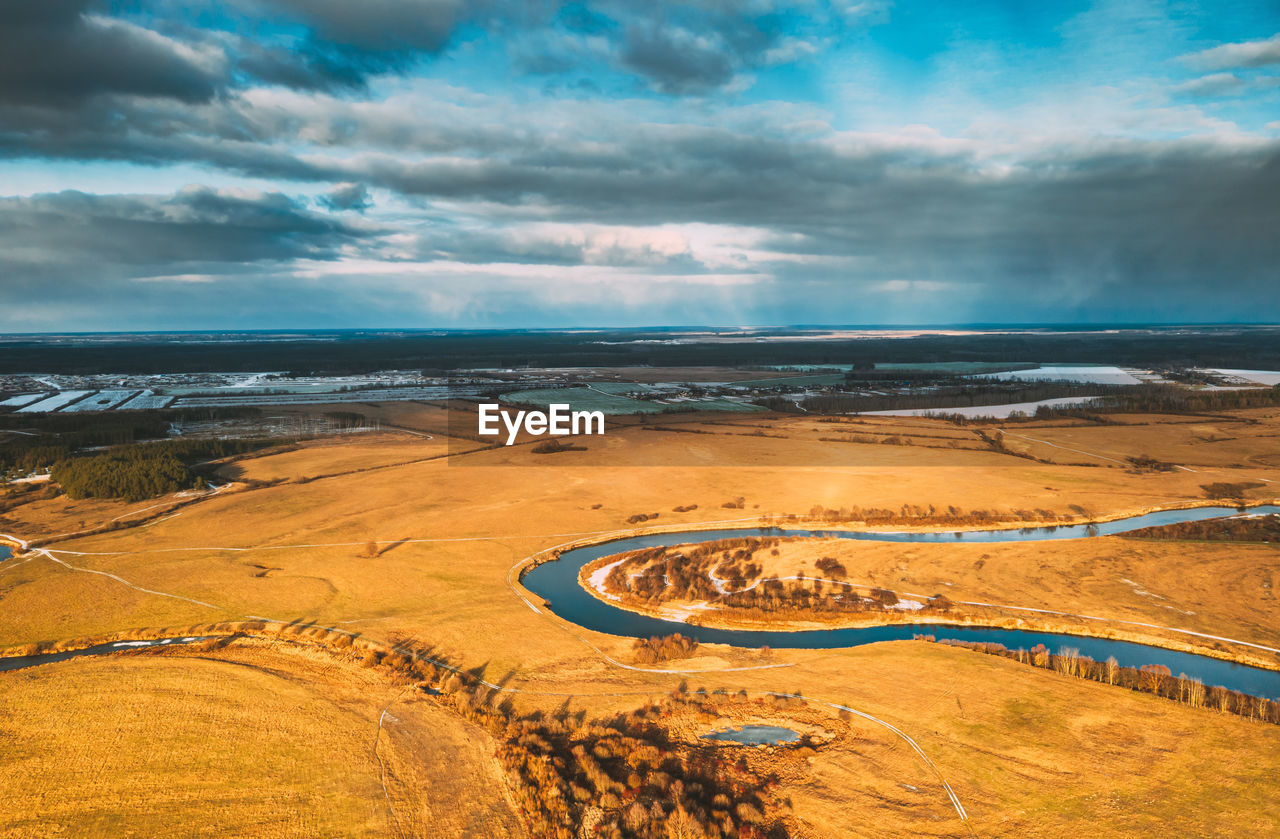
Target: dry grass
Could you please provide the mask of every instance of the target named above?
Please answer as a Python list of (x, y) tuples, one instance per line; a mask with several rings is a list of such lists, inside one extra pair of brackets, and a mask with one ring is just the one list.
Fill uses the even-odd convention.
[[(889, 720), (912, 734), (935, 760), (969, 811), (977, 834), (984, 837), (1059, 837), (1078, 832), (1091, 837), (1202, 836), (1263, 836), (1280, 830), (1280, 793), (1267, 777), (1280, 766), (1280, 733), (1273, 727), (1211, 712), (1196, 712), (1162, 699), (1077, 680), (964, 651), (938, 649), (909, 641), (838, 652), (806, 663), (795, 682), (809, 697), (831, 697)], [(818, 751), (810, 779), (798, 779), (791, 794), (798, 815), (813, 825), (812, 836), (960, 836), (922, 766), (872, 726), (863, 726), (866, 741)], [(933, 793), (921, 797), (910, 786)]]
[(446, 453), (446, 441), (439, 437), (400, 433), (367, 433), (357, 436), (346, 436), (315, 441), (300, 450), (262, 458), (248, 458), (231, 463), (219, 469), (218, 474), (226, 480), (243, 481), (247, 480), (270, 481), (279, 480), (302, 481), (324, 476), (335, 476), (438, 457)]
[[(0, 836), (225, 836), (229, 837), (374, 836), (516, 836), (522, 833), (508, 804), (488, 736), (425, 698), (416, 698), (378, 674), (315, 652), (251, 641), (227, 647), (207, 659), (188, 652), (76, 660), (8, 674), (0, 682), (0, 699), (6, 711), (0, 723), (7, 772), (0, 773)], [(382, 787), (383, 760), (394, 814)], [(388, 704), (391, 708), (379, 735), (378, 718)]]

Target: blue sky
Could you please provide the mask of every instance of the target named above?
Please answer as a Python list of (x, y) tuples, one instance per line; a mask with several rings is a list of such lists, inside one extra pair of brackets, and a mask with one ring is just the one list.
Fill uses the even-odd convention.
[(58, 0), (27, 6), (0, 21), (0, 331), (318, 327), (519, 327), (822, 323), (1251, 322), (1280, 320), (1280, 8), (1270, 3), (883, 3), (879, 2), (507, 3), (447, 0), (232, 0), (220, 2)]

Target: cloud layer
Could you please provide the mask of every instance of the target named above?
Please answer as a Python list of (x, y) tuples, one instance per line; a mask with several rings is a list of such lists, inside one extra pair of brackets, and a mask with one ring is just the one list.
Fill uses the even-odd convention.
[[(1154, 75), (1137, 48), (1131, 62), (1054, 76), (1031, 50), (1098, 50), (1112, 3), (1068, 20), (1046, 20), (1044, 43), (939, 38), (903, 7), (739, 4), (491, 4), (433, 0), (245, 0), (196, 16), (160, 1), (119, 14), (85, 0), (60, 0), (19, 9), (0, 26), (0, 151), (8, 171), (37, 186), (0, 201), (0, 329), (328, 326), (555, 325), (689, 323), (1233, 320), (1279, 319), (1280, 128), (1254, 100), (1276, 101), (1280, 37), (1237, 37), (1208, 45), (1188, 37)], [(1153, 34), (1138, 47), (1162, 50), (1176, 18), (1125, 14)], [(160, 189), (133, 188), (140, 166)]]

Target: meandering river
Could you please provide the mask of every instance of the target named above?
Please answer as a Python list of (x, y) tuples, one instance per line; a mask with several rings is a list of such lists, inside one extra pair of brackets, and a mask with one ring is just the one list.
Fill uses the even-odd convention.
[[(1061, 633), (909, 623), (882, 626), (794, 631), (731, 630), (697, 626), (634, 613), (603, 601), (585, 591), (578, 581), (580, 569), (593, 560), (637, 549), (745, 537), (787, 537), (804, 536), (888, 542), (1006, 542), (1085, 538), (1122, 533), (1147, 527), (1235, 515), (1239, 511), (1228, 507), (1202, 507), (1164, 511), (1096, 524), (1014, 529), (941, 532), (891, 532), (769, 528), (741, 528), (648, 534), (567, 550), (558, 559), (530, 568), (521, 579), (526, 588), (542, 597), (556, 615), (587, 629), (615, 635), (644, 638), (678, 632), (702, 642), (756, 648), (831, 649), (895, 640), (909, 640), (920, 634), (971, 642), (996, 642), (1012, 649), (1029, 649), (1041, 643), (1055, 652), (1065, 646), (1100, 661), (1112, 656), (1123, 666), (1164, 665), (1173, 673), (1199, 678), (1207, 685), (1216, 685), (1259, 696), (1280, 699), (1280, 672), (1238, 664), (1206, 656), (1132, 642)], [(85, 655), (103, 654), (149, 644), (189, 643), (193, 637), (152, 642), (113, 642), (75, 651), (0, 659), (0, 672)], [(1250, 514), (1280, 513), (1280, 506), (1252, 507)], [(0, 562), (12, 555), (10, 546), (0, 544)]]
[[(733, 630), (704, 627), (637, 614), (608, 603), (587, 592), (578, 581), (581, 568), (593, 560), (637, 549), (745, 537), (784, 537), (807, 536), (889, 542), (1004, 542), (1088, 538), (1126, 532), (1147, 527), (1235, 515), (1239, 510), (1229, 507), (1202, 507), (1158, 512), (1097, 524), (1015, 529), (942, 532), (889, 532), (762, 528), (703, 530), (648, 534), (567, 550), (558, 559), (530, 568), (521, 579), (525, 587), (542, 597), (555, 614), (586, 629), (622, 636), (645, 638), (678, 632), (702, 642), (755, 648), (830, 649), (896, 640), (909, 640), (920, 634), (971, 642), (996, 642), (1013, 649), (1029, 649), (1040, 643), (1055, 652), (1066, 646), (1102, 662), (1113, 655), (1121, 666), (1164, 665), (1175, 675), (1198, 677), (1205, 683), (1269, 698), (1280, 698), (1280, 672), (1237, 664), (1206, 656), (1131, 642), (1060, 633), (922, 624), (897, 624), (884, 626), (793, 631)], [(1280, 513), (1280, 506), (1251, 507), (1250, 514)]]

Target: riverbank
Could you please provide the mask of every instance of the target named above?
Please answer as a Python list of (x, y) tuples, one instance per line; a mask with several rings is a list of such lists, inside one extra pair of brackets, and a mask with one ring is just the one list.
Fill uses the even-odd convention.
[(19, 556), (30, 548), (29, 543), (16, 537), (6, 534), (0, 534), (0, 562), (12, 556)]
[(1139, 506), (1132, 510), (1097, 516), (1074, 516), (1051, 522), (1044, 520), (1025, 520), (980, 527), (958, 527), (953, 525), (927, 524), (908, 528), (884, 526), (865, 527), (865, 522), (829, 522), (798, 514), (767, 514), (730, 519), (656, 525), (593, 534), (540, 551), (517, 562), (508, 576), (509, 582), (517, 583), (532, 569), (544, 563), (554, 561), (568, 551), (639, 537), (687, 532), (692, 533), (722, 530), (727, 525), (765, 529), (787, 527), (825, 533), (842, 533), (890, 536), (921, 534), (943, 535), (1024, 531), (1030, 529), (1058, 530), (1065, 528), (1099, 526), (1161, 513), (1172, 513), (1184, 510), (1229, 510), (1222, 515), (1233, 515), (1265, 507), (1280, 506), (1280, 496), (1263, 500), (1251, 500), (1248, 505), (1226, 506), (1214, 500), (1192, 500), (1180, 504)]
[[(935, 628), (953, 628), (960, 632), (986, 629), (1032, 636), (1042, 632), (1057, 636), (1047, 641), (1055, 646), (1077, 646), (1085, 639), (1245, 666), (1271, 673), (1280, 672), (1280, 651), (1262, 643), (1123, 618), (1103, 619), (1093, 615), (987, 603), (960, 604), (961, 613), (930, 616), (874, 613), (840, 624), (770, 626), (766, 629), (724, 621), (699, 609), (697, 615), (680, 614), (681, 620), (606, 598), (585, 582), (629, 549), (686, 544), (702, 535), (732, 538), (784, 535), (760, 532), (760, 527), (728, 531), (712, 527), (648, 528), (641, 532), (611, 534), (558, 546), (527, 558), (511, 570), (520, 575), (520, 588), (571, 624), (583, 625), (582, 617), (589, 617), (585, 627), (609, 634), (639, 637), (705, 628), (703, 642), (747, 646), (834, 648), (912, 636), (905, 631), (921, 627), (921, 635)], [(526, 574), (573, 552), (575, 568), (555, 569), (554, 593), (548, 594), (545, 581), (533, 586), (526, 585)], [(1202, 518), (1235, 514), (1237, 509), (1201, 504), (1152, 511), (1167, 516), (1181, 511), (1199, 510)], [(1002, 528), (1012, 541), (1054, 537), (1020, 528)], [(582, 597), (599, 605), (588, 616), (571, 614), (586, 607), (574, 600), (569, 584)], [(1144, 526), (1140, 516), (1109, 518), (1110, 523), (1126, 522), (1122, 530)], [(974, 543), (972, 549), (981, 550), (988, 543)], [(834, 529), (823, 527), (821, 534), (835, 534)], [(623, 614), (635, 616), (629, 621), (618, 620)], [(997, 531), (969, 531), (990, 534)]]
[[(1011, 630), (1119, 641), (1206, 657), (1255, 668), (1280, 672), (1280, 649), (1251, 651), (1237, 647), (1252, 643), (1233, 639), (1204, 639), (1205, 643), (1104, 624), (1124, 621), (1098, 617), (1064, 615), (1057, 617), (1038, 616), (1030, 609), (1021, 615), (1000, 613), (1014, 611), (1017, 607), (985, 607), (995, 614), (966, 613), (953, 606), (944, 614), (920, 614), (915, 611), (893, 611), (865, 612), (810, 621), (777, 621), (733, 620), (725, 610), (717, 610), (706, 604), (651, 606), (624, 599), (591, 586), (587, 579), (590, 573), (613, 565), (607, 562), (585, 566), (580, 573), (582, 589), (609, 606), (638, 615), (671, 623), (673, 632), (681, 632), (681, 625), (737, 632), (785, 632), (792, 633), (885, 627), (918, 627), (921, 635), (928, 635), (931, 628), (946, 627)], [(1170, 633), (1189, 632), (1171, 627), (1160, 627)], [(1238, 649), (1222, 649), (1213, 643), (1234, 645)]]

